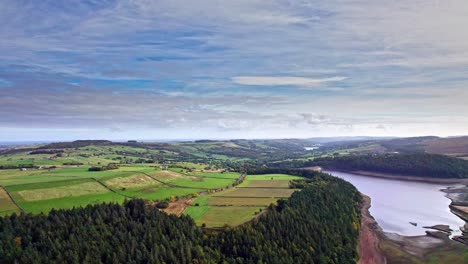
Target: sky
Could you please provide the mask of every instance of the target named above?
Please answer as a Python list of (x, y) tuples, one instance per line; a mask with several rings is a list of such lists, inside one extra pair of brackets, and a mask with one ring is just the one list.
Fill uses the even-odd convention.
[(70, 1), (0, 0), (0, 141), (100, 139), (291, 138), (368, 135), (373, 136), (415, 136), (428, 135), (449, 136), (468, 135), (468, 0), (394, 0), (390, 1), (338, 0), (318, 1), (294, 0), (197, 0), (102, 0)]

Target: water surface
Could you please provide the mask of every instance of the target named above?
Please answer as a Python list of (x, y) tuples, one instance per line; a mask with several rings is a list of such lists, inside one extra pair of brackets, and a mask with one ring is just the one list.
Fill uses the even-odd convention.
[[(363, 176), (341, 172), (327, 171), (333, 175), (342, 178), (353, 184), (362, 193), (371, 197), (371, 205), (370, 212), (385, 232), (390, 232), (408, 236), (419, 235), (424, 235), (427, 229), (421, 228), (424, 226), (430, 226), (438, 224), (443, 224), (448, 225), (456, 232), (452, 233), (459, 234), (464, 221), (451, 213), (448, 207), (451, 201), (445, 197), (445, 193), (440, 191), (449, 185), (405, 181)], [(417, 223), (417, 226), (413, 226), (409, 222)]]

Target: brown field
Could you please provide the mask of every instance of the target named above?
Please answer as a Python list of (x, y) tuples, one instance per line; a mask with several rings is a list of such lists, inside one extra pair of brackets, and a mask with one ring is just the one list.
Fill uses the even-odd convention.
[(26, 201), (34, 201), (54, 199), (59, 198), (73, 196), (77, 196), (102, 193), (110, 192), (105, 187), (96, 182), (86, 182), (86, 183), (48, 188), (28, 190), (18, 191), (18, 194)]
[(243, 186), (243, 188), (289, 188), (289, 181), (291, 180), (253, 180), (249, 181), (247, 186)]
[(188, 199), (180, 199), (174, 202), (170, 202), (168, 208), (161, 210), (168, 214), (172, 214), (178, 216), (180, 216), (187, 207), (191, 205), (194, 199), (192, 198)]
[(16, 206), (7, 193), (3, 188), (0, 188), (0, 215), (9, 214), (15, 212), (20, 212), (19, 208)]
[(425, 145), (424, 147), (427, 152), (441, 154), (468, 154), (468, 136), (464, 136), (466, 137), (446, 138), (432, 139), (424, 141), (423, 144)]
[(231, 197), (247, 197), (245, 198), (254, 197), (269, 197), (273, 198), (278, 197), (289, 197), (295, 191), (297, 190), (293, 189), (285, 189), (263, 188), (232, 188), (234, 189), (230, 189), (223, 192), (213, 194), (214, 197), (218, 196)]
[(104, 183), (112, 188), (122, 189), (123, 188), (135, 188), (142, 187), (150, 185), (157, 185), (162, 184), (147, 176), (142, 174), (137, 174), (139, 175), (135, 175), (128, 177), (124, 177), (114, 178), (109, 180)]
[(195, 180), (200, 180), (200, 178), (199, 177), (191, 176), (184, 175), (177, 172), (166, 170), (168, 171), (160, 171), (152, 173), (150, 175), (155, 178), (159, 180), (164, 182), (180, 178), (189, 178)]
[(267, 206), (271, 204), (271, 203), (275, 204), (276, 203), (278, 199), (276, 198), (250, 198), (228, 197), (211, 197), (211, 198), (207, 200), (208, 207), (209, 206)]

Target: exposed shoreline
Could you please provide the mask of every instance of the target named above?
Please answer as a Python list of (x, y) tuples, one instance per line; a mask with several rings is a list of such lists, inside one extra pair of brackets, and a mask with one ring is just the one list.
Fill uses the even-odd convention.
[(430, 254), (435, 252), (440, 254), (449, 251), (458, 250), (458, 252), (463, 252), (464, 246), (460, 243), (449, 239), (448, 235), (443, 232), (437, 231), (426, 231), (427, 235), (411, 236), (404, 236), (393, 233), (384, 232), (369, 212), (371, 205), (371, 198), (362, 193), (361, 216), (361, 228), (359, 236), (359, 246), (358, 244), (359, 259), (358, 264), (375, 264), (398, 263), (419, 263), (426, 260)]
[(361, 226), (359, 236), (359, 241), (358, 250), (360, 258), (359, 259), (358, 264), (374, 264), (387, 263), (384, 255), (381, 251), (379, 246), (381, 238), (380, 236), (382, 231), (380, 227), (373, 217), (370, 214), (369, 209), (371, 206), (371, 201), (370, 197), (365, 195), (361, 193), (362, 198), (361, 211)]
[[(361, 215), (362, 215), (358, 249), (360, 258), (358, 264), (385, 263), (418, 263), (426, 260), (435, 254), (443, 255), (449, 251), (447, 259), (452, 252), (462, 252), (466, 242), (459, 238), (454, 240), (450, 239), (447, 233), (439, 231), (426, 231), (426, 235), (412, 236), (405, 236), (394, 233), (387, 233), (380, 227), (369, 211), (371, 204), (371, 198), (362, 193)], [(451, 201), (450, 208), (452, 213), (466, 221), (467, 211), (467, 207), (458, 205), (464, 205), (465, 198), (464, 193), (468, 193), (468, 179), (446, 179), (426, 178), (413, 176), (393, 175), (388, 174), (364, 171), (352, 171), (336, 170), (343, 172), (368, 177), (382, 178), (389, 179), (451, 185), (458, 184), (460, 185), (448, 187), (441, 189)]]

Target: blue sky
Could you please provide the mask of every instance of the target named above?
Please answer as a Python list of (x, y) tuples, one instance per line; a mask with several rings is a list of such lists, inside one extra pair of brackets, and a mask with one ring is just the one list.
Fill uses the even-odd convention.
[(468, 134), (468, 35), (465, 28), (468, 23), (468, 2), (463, 0), (367, 1), (359, 0), (337, 1), (255, 1), (184, 1), (172, 0), (44, 1), (0, 0), (0, 141), (31, 140), (67, 140), (89, 138), (124, 139), (237, 138), (277, 138), (360, 135), (393, 136), (438, 135), (443, 136)]

